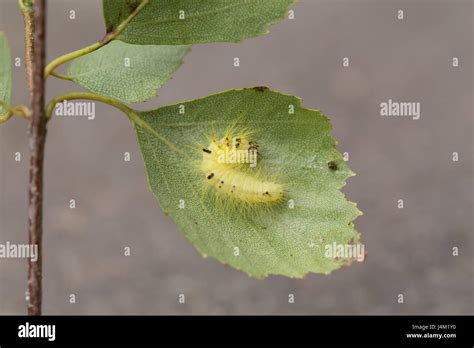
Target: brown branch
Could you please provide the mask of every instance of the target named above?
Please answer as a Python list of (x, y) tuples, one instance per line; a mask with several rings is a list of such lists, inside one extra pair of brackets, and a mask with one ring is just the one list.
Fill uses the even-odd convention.
[(43, 168), (44, 152), (46, 137), (46, 120), (44, 104), (45, 95), (45, 84), (44, 78), (46, 35), (45, 30), (46, 4), (46, 0), (34, 0), (34, 47), (33, 76), (33, 86), (32, 107), (33, 113), (29, 130), (30, 144), (29, 195), (29, 245), (37, 245), (38, 249), (38, 259), (34, 263), (30, 258), (28, 261), (28, 315), (41, 315), (42, 293), (42, 232), (43, 178)]

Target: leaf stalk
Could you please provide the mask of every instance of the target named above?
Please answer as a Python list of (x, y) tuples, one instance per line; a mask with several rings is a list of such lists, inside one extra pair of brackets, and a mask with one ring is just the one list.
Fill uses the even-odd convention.
[(100, 48), (106, 45), (119, 36), (130, 22), (149, 2), (149, 0), (143, 0), (137, 8), (122, 22), (118, 25), (116, 29), (105, 35), (104, 38), (99, 41), (81, 49), (74, 51), (59, 57), (55, 59), (46, 66), (44, 73), (45, 78), (51, 75), (63, 79), (67, 79), (65, 75), (53, 74), (54, 70), (61, 65), (67, 62), (85, 55), (95, 51)]

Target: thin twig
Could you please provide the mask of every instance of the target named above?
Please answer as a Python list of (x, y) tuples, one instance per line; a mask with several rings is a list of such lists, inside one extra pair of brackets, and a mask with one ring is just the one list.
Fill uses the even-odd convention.
[(37, 245), (38, 249), (38, 257), (36, 261), (28, 260), (28, 315), (41, 315), (42, 295), (42, 232), (43, 182), (43, 168), (44, 152), (46, 137), (46, 119), (44, 107), (45, 93), (45, 87), (44, 78), (46, 35), (45, 30), (46, 4), (46, 0), (35, 0), (34, 5), (34, 50), (33, 73), (33, 86), (32, 109), (33, 113), (30, 125), (30, 165), (29, 174), (30, 178), (29, 183), (29, 245)]

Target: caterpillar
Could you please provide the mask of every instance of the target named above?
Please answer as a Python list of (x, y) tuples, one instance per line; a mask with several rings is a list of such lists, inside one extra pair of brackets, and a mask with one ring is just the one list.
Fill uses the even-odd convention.
[(284, 198), (284, 186), (279, 183), (265, 179), (260, 170), (256, 168), (259, 151), (259, 146), (257, 142), (250, 139), (250, 133), (246, 131), (239, 131), (235, 136), (236, 130), (228, 130), (221, 139), (211, 139), (210, 144), (202, 149), (202, 160), (199, 164), (199, 169), (207, 186), (211, 188), (218, 196), (225, 199), (229, 198), (241, 206), (249, 206), (275, 204), (282, 202)]

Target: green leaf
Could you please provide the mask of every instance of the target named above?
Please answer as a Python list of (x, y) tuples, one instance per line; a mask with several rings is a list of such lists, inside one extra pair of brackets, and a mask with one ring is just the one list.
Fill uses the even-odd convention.
[(127, 103), (142, 102), (155, 97), (159, 88), (169, 80), (172, 74), (182, 63), (184, 58), (191, 46), (132, 45), (119, 41), (113, 41), (98, 50), (72, 61), (68, 68), (68, 76), (74, 81), (83, 87), (93, 92), (111, 97)]
[[(10, 50), (7, 39), (4, 33), (0, 31), (0, 101), (10, 105), (12, 86), (12, 78), (11, 63)], [(7, 111), (0, 104), (0, 115), (4, 115)]]
[[(218, 42), (237, 42), (247, 38), (263, 35), (267, 33), (270, 25), (284, 19), (290, 6), (296, 1), (293, 0), (191, 0), (151, 0), (131, 21), (122, 33), (118, 36), (120, 40), (134, 44), (160, 44), (173, 45)], [(119, 24), (127, 18), (141, 2), (140, 0), (103, 0), (103, 6), (107, 32), (115, 30)]]
[[(330, 121), (318, 111), (303, 108), (298, 98), (271, 91), (262, 86), (240, 90), (233, 90), (176, 105), (162, 107), (152, 111), (136, 113), (135, 126), (151, 189), (165, 213), (169, 215), (194, 246), (205, 256), (209, 256), (258, 278), (273, 274), (299, 278), (310, 272), (327, 274), (351, 261), (347, 258), (325, 257), (326, 245), (339, 244), (359, 245), (359, 235), (351, 222), (361, 214), (354, 203), (348, 202), (340, 190), (347, 178), (353, 175), (341, 155), (335, 148), (336, 142), (330, 135), (331, 127)], [(216, 200), (218, 188), (207, 185), (206, 174), (198, 166), (211, 139), (220, 139), (232, 125), (236, 129), (253, 131), (252, 138), (259, 146), (258, 172), (285, 185), (284, 201), (275, 205), (254, 205), (242, 210), (238, 199), (232, 202), (228, 194)], [(254, 175), (250, 168), (246, 166), (249, 175)]]

